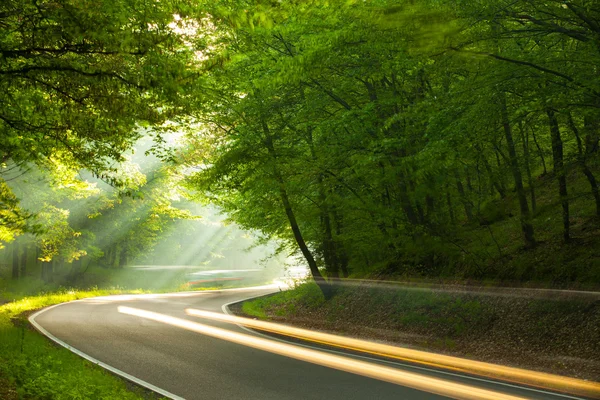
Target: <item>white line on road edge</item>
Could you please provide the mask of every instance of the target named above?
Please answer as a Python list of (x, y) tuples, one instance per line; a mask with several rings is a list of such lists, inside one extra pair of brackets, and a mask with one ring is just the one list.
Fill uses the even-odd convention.
[(183, 297), (193, 295), (198, 295), (212, 293), (218, 293), (230, 291), (247, 291), (259, 289), (275, 288), (279, 287), (273, 284), (254, 287), (199, 291), (187, 291), (172, 293), (142, 294), (100, 296), (74, 300), (67, 302), (53, 305), (42, 309), (31, 315), (28, 319), (33, 326), (42, 334), (61, 346), (89, 361), (109, 371), (141, 386), (173, 400), (186, 400), (182, 397), (174, 394), (131, 375), (100, 361), (85, 353), (71, 346), (54, 336), (35, 321), (35, 318), (44, 312), (59, 306), (76, 302), (80, 302), (105, 298), (114, 298), (112, 300), (119, 296), (128, 296), (138, 298)]
[(127, 373), (102, 362), (86, 354), (62, 341), (50, 333), (38, 324), (35, 320), (35, 318), (44, 312), (62, 305), (88, 299), (81, 299), (70, 302), (57, 304), (43, 309), (32, 315), (28, 318), (32, 325), (41, 333), (56, 343), (85, 359), (107, 370), (141, 386), (168, 398), (175, 400), (185, 400), (184, 398), (176, 395), (142, 380)]
[[(400, 362), (387, 360), (356, 354), (352, 354), (326, 348), (322, 348), (303, 343), (289, 341), (278, 337), (270, 336), (242, 325), (236, 324), (240, 328), (255, 335), (268, 339), (312, 349), (329, 352), (335, 354), (353, 357), (388, 364), (436, 373), (462, 378), (498, 385), (545, 394), (557, 397), (562, 397), (567, 399), (580, 400), (586, 399), (561, 393), (547, 391), (530, 387), (516, 385), (500, 381), (490, 380), (473, 376), (459, 374), (438, 369), (434, 369)], [(242, 300), (238, 300), (227, 303), (222, 306), (223, 313), (235, 316), (229, 308), (230, 305), (243, 302), (266, 295), (256, 295)]]

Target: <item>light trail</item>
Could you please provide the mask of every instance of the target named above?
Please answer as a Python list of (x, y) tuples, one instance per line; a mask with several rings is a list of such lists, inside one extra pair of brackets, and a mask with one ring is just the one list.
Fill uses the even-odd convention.
[(158, 313), (119, 305), (118, 310), (121, 313), (155, 321), (227, 341), (307, 362), (407, 387), (439, 395), (461, 400), (524, 400), (524, 398), (473, 387), (444, 380), (425, 376), (388, 367), (323, 352), (243, 334)]
[(386, 280), (354, 279), (346, 278), (335, 283), (335, 285), (346, 287), (368, 288), (400, 290), (422, 292), (441, 292), (455, 294), (464, 294), (482, 296), (490, 296), (538, 298), (579, 298), (593, 300), (600, 299), (600, 291), (588, 291), (556, 289), (490, 286), (473, 286), (462, 284), (445, 284), (422, 282), (409, 282)]
[(367, 341), (291, 327), (285, 325), (229, 315), (194, 309), (186, 309), (186, 313), (192, 316), (240, 325), (260, 330), (336, 347), (425, 365), (489, 377), (490, 378), (506, 380), (515, 383), (523, 384), (575, 394), (600, 398), (600, 383), (588, 381), (545, 373), (504, 366), (443, 355), (376, 343)]

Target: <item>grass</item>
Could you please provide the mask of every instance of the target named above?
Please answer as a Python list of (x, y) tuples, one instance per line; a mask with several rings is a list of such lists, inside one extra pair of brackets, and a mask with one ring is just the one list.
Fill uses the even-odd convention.
[[(130, 390), (133, 386), (65, 349), (54, 346), (44, 337), (29, 327), (27, 316), (32, 312), (47, 306), (79, 299), (116, 294), (133, 294), (198, 290), (222, 289), (229, 287), (238, 287), (233, 283), (228, 283), (192, 289), (184, 285), (186, 272), (122, 270), (106, 270), (92, 267), (86, 274), (75, 280), (56, 274), (54, 283), (49, 284), (32, 276), (17, 281), (0, 278), (0, 398), (9, 400), (18, 399), (142, 399), (149, 396), (147, 392)], [(64, 284), (76, 285), (74, 288), (63, 288)]]
[[(124, 293), (123, 290), (90, 290), (86, 291), (68, 290), (26, 297), (0, 306), (0, 385), (9, 386), (8, 390), (0, 394), (6, 398), (25, 399), (133, 399), (144, 399), (143, 392), (130, 391), (125, 382), (65, 349), (54, 346), (44, 337), (28, 328), (26, 313), (47, 306), (83, 298)], [(142, 293), (142, 291), (127, 291), (127, 293)]]
[(329, 301), (325, 301), (315, 283), (304, 283), (289, 291), (242, 303), (241, 311), (248, 316), (279, 321), (308, 328), (333, 332), (373, 340), (381, 340), (406, 346), (498, 363), (595, 380), (600, 380), (600, 361), (597, 356), (600, 352), (600, 303), (594, 298), (528, 298), (516, 293), (505, 296), (398, 287), (394, 288), (373, 286), (340, 287)]
[(267, 318), (266, 310), (273, 310), (279, 316), (293, 315), (299, 308), (312, 309), (319, 307), (325, 302), (322, 294), (316, 285), (307, 284), (297, 285), (294, 290), (283, 291), (271, 296), (261, 297), (252, 301), (244, 302), (242, 306), (244, 313), (263, 319)]
[(80, 274), (74, 277), (70, 275), (68, 270), (58, 271), (54, 274), (52, 283), (38, 278), (39, 274), (31, 275), (15, 280), (0, 277), (0, 299), (15, 300), (31, 295), (55, 292), (62, 293), (71, 290), (66, 288), (72, 288), (87, 291), (93, 291), (99, 288), (109, 290), (134, 291), (141, 290), (155, 292), (169, 292), (187, 289), (184, 285), (187, 271), (183, 270), (170, 271), (166, 270), (146, 270), (125, 268), (121, 269), (108, 269), (97, 267), (90, 267), (85, 274)]

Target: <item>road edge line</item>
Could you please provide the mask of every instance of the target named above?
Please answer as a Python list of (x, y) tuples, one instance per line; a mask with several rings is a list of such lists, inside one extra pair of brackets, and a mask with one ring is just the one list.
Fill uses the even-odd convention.
[[(149, 383), (100, 361), (89, 355), (71, 346), (54, 336), (35, 321), (35, 318), (41, 314), (49, 310), (62, 305), (80, 301), (87, 299), (79, 299), (63, 303), (56, 304), (42, 309), (31, 315), (28, 319), (29, 321), (37, 331), (59, 345), (67, 349), (77, 355), (129, 381), (154, 392), (158, 394), (174, 400), (186, 400), (182, 397), (174, 394)], [(98, 296), (102, 298), (106, 296)]]

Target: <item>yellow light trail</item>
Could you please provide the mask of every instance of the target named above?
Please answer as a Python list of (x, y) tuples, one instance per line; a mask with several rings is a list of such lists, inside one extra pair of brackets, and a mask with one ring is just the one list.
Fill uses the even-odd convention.
[(423, 391), (460, 400), (525, 400), (523, 398), (469, 386), (401, 370), (309, 349), (239, 333), (158, 313), (119, 305), (118, 312), (125, 314), (140, 317), (220, 339), (284, 356), (319, 365)]
[(185, 309), (188, 315), (219, 321), (242, 325), (260, 330), (345, 349), (367, 353), (441, 368), (489, 377), (532, 386), (596, 398), (600, 398), (600, 383), (588, 381), (545, 373), (498, 365), (410, 349), (387, 345), (356, 339), (291, 327), (285, 325), (194, 309)]

